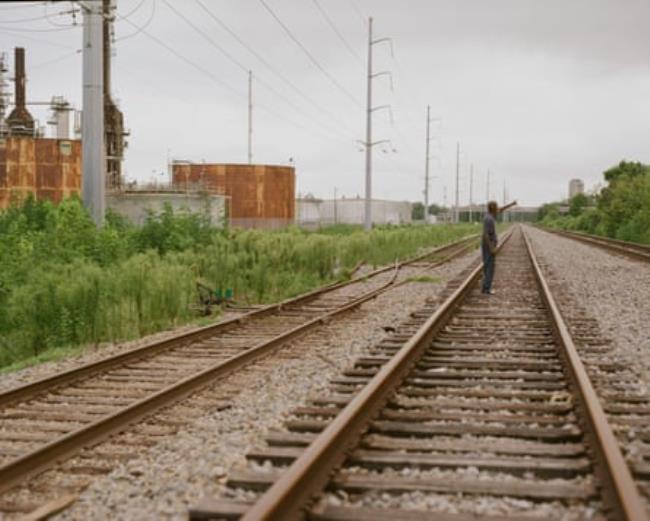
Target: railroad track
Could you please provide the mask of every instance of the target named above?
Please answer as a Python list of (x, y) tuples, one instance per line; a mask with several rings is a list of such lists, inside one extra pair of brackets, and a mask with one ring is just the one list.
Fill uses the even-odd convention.
[[(287, 342), (323, 323), (354, 309), (411, 276), (441, 264), (468, 251), (476, 243), (474, 236), (436, 249), (402, 263), (377, 270), (360, 279), (332, 285), (286, 301), (247, 313), (237, 318), (130, 351), (10, 390), (0, 395), (0, 495), (9, 492), (10, 499), (0, 499), (0, 512), (11, 513), (30, 512), (53, 498), (52, 510), (56, 511), (60, 495), (55, 482), (50, 490), (39, 485), (37, 493), (30, 493), (30, 479), (59, 463), (77, 456), (83, 448), (95, 445), (163, 407), (175, 403), (211, 383), (268, 354)], [(95, 462), (92, 468), (75, 466), (76, 475), (106, 473), (115, 463), (116, 452), (111, 452), (103, 463)], [(79, 490), (80, 486), (63, 487), (69, 492)]]
[[(318, 397), (295, 411), (283, 430), (267, 436), (267, 447), (248, 453), (249, 469), (230, 474), (222, 499), (206, 499), (190, 510), (190, 520), (216, 520), (421, 521), (433, 519), (448, 521), (490, 520), (595, 519), (646, 520), (647, 510), (647, 466), (631, 465), (620, 449), (624, 442), (606, 414), (627, 414), (628, 406), (647, 409), (647, 396), (643, 405), (632, 396), (609, 394), (605, 412), (527, 239), (519, 227), (501, 248), (497, 262), (496, 295), (486, 297), (478, 291), (479, 266), (437, 307), (424, 308), (331, 384), (331, 394)], [(580, 341), (588, 342), (588, 331)]]
[(564, 237), (580, 241), (584, 243), (604, 249), (611, 252), (621, 254), (637, 260), (650, 262), (650, 245), (629, 242), (605, 237), (549, 228), (545, 227), (539, 227), (545, 231)]

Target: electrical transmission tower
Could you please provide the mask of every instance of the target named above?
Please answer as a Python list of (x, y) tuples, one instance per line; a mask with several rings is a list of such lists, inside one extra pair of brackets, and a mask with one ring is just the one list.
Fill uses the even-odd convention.
[(368, 51), (367, 74), (367, 95), (366, 118), (366, 140), (362, 143), (365, 148), (366, 157), (365, 174), (365, 197), (364, 228), (369, 231), (372, 227), (372, 148), (377, 145), (383, 143), (391, 143), (386, 139), (372, 142), (372, 116), (373, 112), (383, 109), (391, 109), (390, 105), (384, 105), (373, 107), (372, 102), (372, 94), (373, 80), (378, 77), (384, 75), (390, 76), (392, 82), (392, 73), (385, 71), (375, 73), (373, 70), (373, 46), (383, 42), (388, 42), (392, 46), (392, 40), (388, 38), (373, 39), (373, 18), (370, 16), (368, 26)]

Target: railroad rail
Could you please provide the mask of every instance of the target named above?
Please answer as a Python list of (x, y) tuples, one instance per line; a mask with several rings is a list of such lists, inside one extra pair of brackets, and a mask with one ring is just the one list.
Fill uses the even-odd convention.
[(650, 245), (646, 245), (599, 236), (563, 230), (559, 230), (546, 227), (539, 227), (543, 230), (564, 237), (580, 241), (589, 245), (596, 246), (611, 252), (621, 254), (637, 260), (641, 260), (646, 262), (650, 262)]
[[(190, 510), (191, 520), (281, 520), (356, 521), (508, 519), (518, 520), (565, 519), (613, 519), (641, 521), (648, 517), (638, 484), (649, 476), (630, 469), (527, 238), (519, 227), (499, 251), (496, 276), (498, 294), (489, 296), (479, 294), (480, 267), (474, 269), (440, 307), (424, 308), (331, 384), (331, 394), (313, 400), (296, 410), (283, 431), (270, 434), (265, 448), (247, 454), (251, 469), (230, 474), (223, 499), (207, 499)], [(496, 504), (494, 517), (489, 515), (489, 504)]]
[[(236, 318), (145, 346), (10, 390), (0, 395), (0, 495), (22, 484), (28, 487), (29, 479), (80, 452), (85, 447), (94, 445), (165, 406), (178, 401), (207, 385), (268, 354), (290, 340), (329, 320), (348, 312), (400, 283), (398, 276), (433, 268), (466, 252), (475, 245), (475, 235), (427, 252), (404, 262), (376, 270), (362, 278), (328, 286), (310, 293), (253, 311)], [(29, 510), (30, 506), (9, 502), (0, 505), (16, 512)]]

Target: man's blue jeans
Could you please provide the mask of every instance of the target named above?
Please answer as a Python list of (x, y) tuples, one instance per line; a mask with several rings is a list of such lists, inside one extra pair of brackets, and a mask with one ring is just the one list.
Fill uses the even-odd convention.
[(481, 246), (483, 262), (483, 273), (482, 292), (486, 293), (490, 291), (494, 274), (495, 262), (495, 257), (490, 251), (489, 247), (483, 244)]

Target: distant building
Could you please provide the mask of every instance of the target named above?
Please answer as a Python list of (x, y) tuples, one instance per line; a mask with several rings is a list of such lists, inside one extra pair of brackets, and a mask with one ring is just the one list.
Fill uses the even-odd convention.
[[(324, 200), (313, 198), (296, 199), (296, 224), (302, 227), (309, 228), (339, 224), (349, 224), (362, 225), (364, 221), (365, 209), (365, 199), (359, 198), (344, 198)], [(371, 204), (372, 220), (374, 224), (392, 224), (397, 225), (411, 223), (412, 204), (409, 202), (372, 199)]]
[[(522, 206), (518, 205), (500, 214), (500, 219), (505, 222), (531, 222), (537, 220), (540, 208), (536, 206)], [(469, 222), (471, 217), (471, 222), (481, 222), (485, 215), (487, 209), (485, 204), (473, 204), (471, 207), (466, 205), (458, 207), (459, 219), (460, 222)], [(453, 210), (443, 215), (441, 220), (450, 222), (453, 217)]]
[(577, 195), (584, 193), (584, 184), (582, 180), (578, 179), (572, 179), (569, 183), (569, 200)]

